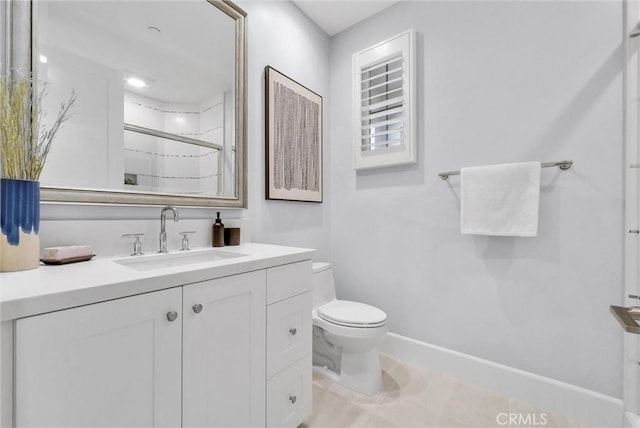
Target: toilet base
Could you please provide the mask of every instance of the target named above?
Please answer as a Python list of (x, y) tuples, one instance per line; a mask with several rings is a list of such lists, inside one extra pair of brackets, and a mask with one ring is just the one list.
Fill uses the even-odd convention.
[(382, 383), (380, 361), (376, 348), (366, 352), (350, 353), (343, 350), (341, 358), (341, 364), (340, 383), (353, 390), (368, 395), (372, 395), (378, 392), (382, 388)]
[(341, 357), (341, 369), (339, 374), (325, 366), (313, 366), (314, 372), (321, 374), (338, 383), (356, 392), (368, 395), (373, 395), (381, 390), (382, 382), (380, 360), (376, 349), (375, 348), (367, 352), (349, 353), (343, 351)]

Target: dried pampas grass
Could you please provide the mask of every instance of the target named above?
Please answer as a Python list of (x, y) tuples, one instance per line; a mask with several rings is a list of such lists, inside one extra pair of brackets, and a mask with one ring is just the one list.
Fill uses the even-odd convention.
[(47, 92), (43, 89), (34, 95), (34, 81), (31, 75), (18, 79), (0, 77), (0, 155), (2, 166), (2, 178), (33, 180), (37, 181), (42, 171), (54, 137), (62, 125), (70, 116), (70, 111), (76, 100), (76, 94), (72, 91), (70, 98), (65, 102), (61, 103), (56, 119), (48, 129), (41, 125), (44, 114), (42, 107), (42, 102)]

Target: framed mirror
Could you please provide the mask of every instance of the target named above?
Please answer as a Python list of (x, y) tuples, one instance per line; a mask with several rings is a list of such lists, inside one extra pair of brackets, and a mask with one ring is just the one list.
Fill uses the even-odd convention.
[(57, 134), (41, 177), (41, 200), (45, 202), (212, 207), (246, 207), (246, 174), (245, 13), (228, 0), (111, 0), (99, 1), (33, 0), (32, 4), (31, 66), (37, 80), (48, 91), (44, 102), (45, 120), (55, 118), (60, 102), (67, 99), (73, 90), (77, 97), (72, 116)]

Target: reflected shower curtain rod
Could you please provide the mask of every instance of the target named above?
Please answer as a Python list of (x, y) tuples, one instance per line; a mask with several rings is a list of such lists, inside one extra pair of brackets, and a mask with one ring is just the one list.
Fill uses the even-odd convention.
[[(573, 165), (573, 161), (566, 160), (564, 161), (551, 162), (541, 163), (542, 168), (554, 167), (558, 167), (562, 170), (567, 170)], [(448, 172), (438, 173), (439, 177), (443, 180), (447, 180), (449, 176), (460, 175), (460, 171), (452, 171)]]

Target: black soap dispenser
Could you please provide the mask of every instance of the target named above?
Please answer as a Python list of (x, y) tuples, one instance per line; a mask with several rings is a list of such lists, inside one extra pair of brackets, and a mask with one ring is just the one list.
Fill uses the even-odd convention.
[(217, 217), (213, 226), (212, 239), (212, 247), (224, 247), (224, 225), (220, 218), (220, 212), (217, 212)]

